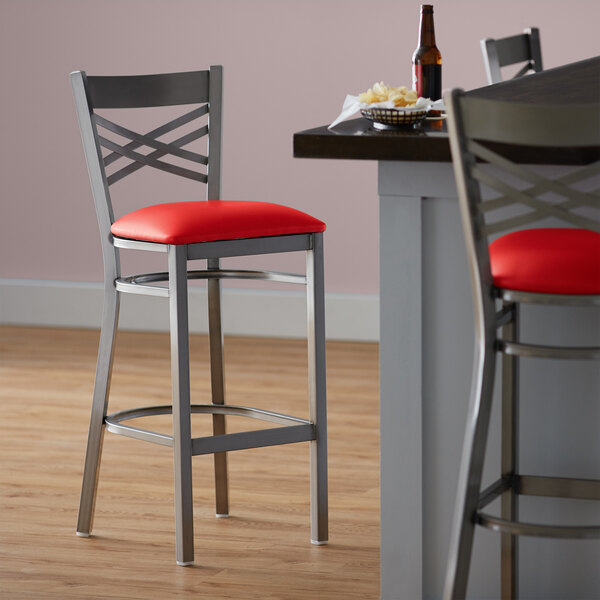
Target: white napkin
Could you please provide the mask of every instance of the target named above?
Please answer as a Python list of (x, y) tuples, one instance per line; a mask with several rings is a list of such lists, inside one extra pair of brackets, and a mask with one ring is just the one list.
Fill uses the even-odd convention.
[[(359, 102), (359, 96), (347, 95), (343, 105), (342, 111), (338, 117), (329, 125), (328, 129), (330, 129), (344, 120), (352, 116), (364, 108), (396, 108), (393, 101), (387, 101), (368, 104)], [(396, 107), (400, 110), (409, 112), (413, 111), (432, 110), (445, 110), (443, 100), (432, 101), (427, 98), (418, 98), (416, 104), (410, 107)]]

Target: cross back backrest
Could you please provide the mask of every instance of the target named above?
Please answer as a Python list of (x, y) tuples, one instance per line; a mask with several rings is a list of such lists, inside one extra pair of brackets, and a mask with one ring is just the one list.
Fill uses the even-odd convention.
[[(222, 106), (222, 66), (211, 66), (210, 70), (152, 75), (120, 76), (88, 76), (82, 70), (70, 73), (82, 137), (103, 243), (110, 238), (110, 227), (115, 219), (108, 187), (144, 167), (149, 167), (207, 184), (207, 199), (216, 200), (220, 199), (221, 122)], [(104, 109), (131, 109), (185, 106), (181, 115), (145, 133), (139, 133), (110, 120), (96, 111)], [(203, 136), (208, 136), (208, 156), (188, 150), (184, 147)], [(158, 139), (168, 134), (176, 134), (177, 129), (192, 124), (195, 128), (167, 143)], [(208, 124), (195, 125), (204, 115), (208, 115)], [(108, 175), (106, 168), (114, 163), (114, 171)], [(173, 159), (186, 165), (173, 163)]]
[[(525, 104), (490, 100), (465, 96), (463, 90), (453, 90), (444, 96), (448, 114), (448, 128), (463, 224), (471, 257), (477, 258), (479, 268), (485, 270), (480, 275), (490, 281), (488, 247), (490, 238), (518, 229), (549, 224), (556, 227), (556, 221), (565, 226), (584, 228), (600, 232), (600, 103), (572, 107)], [(544, 169), (516, 163), (509, 157), (516, 146), (534, 148), (590, 149), (595, 159), (583, 166), (554, 170), (546, 177)]]
[(518, 63), (525, 63), (521, 69), (512, 77), (516, 78), (522, 76), (529, 72), (538, 72), (543, 70), (539, 32), (538, 28), (528, 28), (521, 34), (496, 40), (489, 38), (481, 40), (481, 46), (488, 83), (492, 84), (502, 81), (501, 68)]

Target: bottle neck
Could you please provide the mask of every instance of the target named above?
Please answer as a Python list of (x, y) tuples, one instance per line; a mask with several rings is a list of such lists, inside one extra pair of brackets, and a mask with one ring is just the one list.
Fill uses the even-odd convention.
[(436, 46), (433, 16), (433, 8), (422, 8), (421, 11), (420, 25), (419, 46), (434, 47)]

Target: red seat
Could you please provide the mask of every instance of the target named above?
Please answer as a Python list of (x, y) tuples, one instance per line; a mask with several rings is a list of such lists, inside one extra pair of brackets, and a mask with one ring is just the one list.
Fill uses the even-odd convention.
[(146, 207), (127, 214), (114, 222), (111, 228), (112, 234), (118, 237), (176, 245), (202, 242), (321, 232), (325, 231), (325, 223), (307, 214), (292, 208), (271, 203), (243, 201), (219, 201), (195, 201), (168, 203)]
[(507, 234), (492, 242), (489, 247), (491, 269), (495, 286), (499, 288), (551, 294), (600, 294), (600, 234), (587, 229), (554, 228), (543, 228), (518, 231)]

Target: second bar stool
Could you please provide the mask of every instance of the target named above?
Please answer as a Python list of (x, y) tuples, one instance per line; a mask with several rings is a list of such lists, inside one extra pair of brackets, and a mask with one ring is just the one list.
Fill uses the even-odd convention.
[[(600, 306), (600, 223), (597, 191), (584, 192), (586, 182), (600, 174), (600, 105), (577, 106), (577, 118), (563, 106), (530, 105), (468, 97), (459, 89), (445, 94), (451, 148), (471, 277), (475, 311), (476, 356), (459, 479), (444, 596), (445, 600), (465, 599), (474, 534), (477, 525), (501, 533), (501, 563), (502, 599), (517, 597), (517, 536), (536, 536), (566, 538), (600, 538), (600, 524), (586, 526), (554, 525), (524, 522), (518, 519), (518, 496), (523, 495), (600, 500), (600, 480), (541, 476), (519, 472), (518, 441), (518, 357), (535, 357), (550, 359), (600, 359), (600, 347), (543, 346), (524, 342), (519, 337), (520, 305), (539, 304), (562, 306)], [(502, 430), (501, 473), (499, 479), (483, 491), (481, 484), (492, 401), (497, 353), (502, 354)], [(573, 148), (573, 158), (583, 165), (553, 179), (543, 177), (537, 171), (511, 161), (509, 148), (528, 147), (529, 157), (556, 146)], [(496, 498), (501, 498), (501, 516), (495, 516), (483, 510)], [(560, 220), (564, 227), (542, 226), (550, 220)]]

